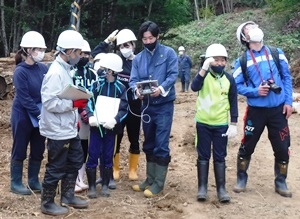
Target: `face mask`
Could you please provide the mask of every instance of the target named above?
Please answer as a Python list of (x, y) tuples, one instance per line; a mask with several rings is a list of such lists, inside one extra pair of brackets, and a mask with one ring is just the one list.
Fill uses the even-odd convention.
[(263, 41), (264, 34), (262, 30), (261, 29), (257, 27), (258, 28), (251, 29), (248, 34), (249, 34), (249, 42), (257, 42), (259, 43)]
[(100, 69), (100, 67), (97, 71), (97, 75), (102, 78), (106, 77), (107, 75), (107, 71), (106, 73), (105, 69)]
[(84, 66), (89, 62), (89, 58), (85, 57), (81, 57), (77, 65), (80, 66)]
[(41, 62), (43, 59), (45, 54), (44, 50), (43, 52), (41, 51), (36, 51), (37, 55), (38, 56), (33, 56), (32, 54), (32, 60), (33, 58), (34, 62)]
[(129, 58), (133, 53), (131, 48), (123, 48), (121, 49), (120, 50), (120, 51), (125, 58)]
[(79, 62), (80, 58), (80, 56), (75, 53), (73, 54), (75, 54), (75, 58), (71, 58), (70, 54), (68, 57), (69, 61), (69, 64), (73, 66), (77, 64)]
[(144, 45), (149, 51), (153, 51), (156, 45), (157, 41), (157, 39), (155, 42), (147, 44), (144, 44)]
[(185, 53), (183, 51), (179, 51), (179, 55), (181, 56)]
[(219, 66), (210, 66), (211, 70), (216, 73), (222, 73), (225, 67), (226, 66), (221, 66), (217, 65)]

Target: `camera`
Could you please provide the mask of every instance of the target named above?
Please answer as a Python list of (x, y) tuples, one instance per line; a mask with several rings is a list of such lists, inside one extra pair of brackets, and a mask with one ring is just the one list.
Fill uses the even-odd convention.
[(262, 85), (267, 85), (271, 88), (268, 88), (276, 94), (280, 94), (282, 89), (282, 88), (269, 79), (269, 80), (263, 82)]

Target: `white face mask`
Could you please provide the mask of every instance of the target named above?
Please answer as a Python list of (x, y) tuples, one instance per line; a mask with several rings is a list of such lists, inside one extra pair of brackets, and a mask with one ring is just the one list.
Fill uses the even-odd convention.
[(249, 36), (249, 42), (257, 42), (259, 43), (263, 41), (264, 34), (262, 30), (261, 29), (257, 27), (258, 28), (251, 29), (248, 34)]
[(43, 60), (45, 53), (44, 51), (35, 51), (37, 54), (37, 56), (35, 56), (31, 55), (33, 60), (36, 62), (41, 62)]
[(133, 52), (131, 48), (124, 48), (120, 49), (120, 50), (122, 54), (125, 58), (129, 58), (133, 53)]
[(185, 53), (183, 51), (179, 51), (179, 55), (183, 56), (182, 55)]

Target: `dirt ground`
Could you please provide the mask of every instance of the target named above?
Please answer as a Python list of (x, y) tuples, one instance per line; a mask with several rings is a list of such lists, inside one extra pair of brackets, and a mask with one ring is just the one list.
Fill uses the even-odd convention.
[[(212, 219), (239, 218), (300, 218), (300, 194), (298, 190), (300, 186), (300, 152), (299, 143), (300, 131), (298, 114), (293, 114), (289, 121), (291, 136), (291, 156), (287, 183), (293, 194), (293, 198), (283, 198), (274, 192), (274, 174), (273, 167), (274, 159), (272, 149), (267, 137), (267, 131), (264, 132), (253, 156), (248, 173), (249, 177), (247, 191), (238, 195), (232, 191), (236, 178), (236, 157), (242, 133), (242, 120), (246, 105), (244, 97), (239, 97), (239, 129), (238, 137), (229, 141), (227, 161), (227, 189), (232, 198), (230, 204), (220, 204), (217, 198), (213, 170), (211, 161), (209, 177), (208, 200), (200, 203), (196, 201), (197, 187), (196, 160), (197, 155), (194, 147), (195, 127), (194, 118), (196, 93), (190, 91), (189, 93), (177, 93), (177, 98), (175, 102), (175, 111), (170, 142), (172, 160), (170, 164), (164, 191), (162, 195), (149, 199), (144, 197), (142, 193), (132, 191), (131, 186), (136, 182), (129, 181), (127, 176), (128, 172), (128, 141), (126, 136), (122, 144), (121, 157), (121, 177), (117, 184), (117, 190), (111, 191), (111, 197), (107, 198), (100, 197), (89, 201), (89, 208), (82, 210), (70, 209), (68, 214), (57, 218), (88, 218), (127, 219), (132, 218), (157, 219), (161, 218), (172, 219), (195, 219), (208, 218)], [(0, 218), (52, 218), (40, 213), (40, 194), (25, 196), (16, 195), (10, 192), (10, 179), (9, 164), (12, 144), (11, 129), (9, 123), (12, 99), (0, 100), (0, 203)], [(141, 153), (138, 172), (139, 176), (138, 184), (145, 178), (145, 155)], [(40, 174), (40, 180), (42, 181), (45, 169), (47, 150)], [(26, 161), (23, 182), (27, 185), (27, 159)], [(86, 193), (82, 192), (80, 196), (87, 200)], [(58, 194), (55, 202), (59, 202)], [(179, 82), (176, 86), (179, 92)], [(98, 192), (101, 186), (97, 186)]]

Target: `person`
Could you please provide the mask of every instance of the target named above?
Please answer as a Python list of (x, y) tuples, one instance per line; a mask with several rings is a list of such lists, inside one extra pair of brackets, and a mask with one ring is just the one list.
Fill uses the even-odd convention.
[[(285, 197), (291, 197), (292, 193), (288, 190), (286, 182), (289, 160), (290, 135), (288, 125), (288, 120), (292, 113), (292, 82), (287, 60), (282, 50), (277, 48), (279, 54), (280, 66), (282, 77), (277, 68), (274, 59), (270, 53), (270, 48), (264, 45), (263, 40), (264, 34), (257, 24), (251, 21), (239, 25), (236, 33), (239, 42), (247, 48), (246, 54), (247, 64), (247, 70), (250, 80), (245, 81), (244, 74), (247, 72), (242, 72), (241, 64), (238, 58), (236, 62), (233, 75), (237, 84), (238, 93), (247, 97), (247, 109), (244, 118), (244, 136), (241, 142), (237, 157), (237, 182), (234, 191), (238, 193), (245, 191), (248, 177), (247, 170), (253, 153), (263, 131), (266, 125), (268, 129), (268, 137), (271, 143), (274, 152), (275, 160), (274, 166), (275, 174), (275, 191)], [(279, 93), (273, 89), (275, 84), (282, 90)]]
[[(226, 165), (225, 159), (227, 154), (227, 149), (228, 137), (235, 137), (237, 133), (237, 120), (238, 116), (237, 93), (236, 85), (233, 77), (224, 70), (228, 56), (227, 52), (224, 46), (220, 44), (211, 44), (206, 51), (206, 58), (203, 64), (202, 68), (192, 81), (191, 88), (193, 91), (198, 92), (198, 97), (196, 103), (196, 113), (195, 117), (197, 134), (196, 139), (196, 145), (198, 156), (197, 162), (198, 188), (197, 201), (205, 201), (207, 198), (207, 189), (209, 166), (209, 162), (212, 150), (214, 164), (214, 170), (216, 186), (218, 198), (220, 202), (230, 202), (230, 197), (225, 189), (226, 179), (225, 175)], [(230, 124), (228, 127), (228, 111), (230, 111)]]
[(100, 171), (102, 180), (101, 182), (102, 186), (100, 195), (104, 197), (110, 197), (109, 186), (109, 182), (113, 173), (113, 156), (116, 140), (116, 136), (122, 131), (121, 122), (126, 118), (128, 107), (128, 103), (126, 91), (126, 87), (118, 80), (116, 78), (117, 73), (122, 71), (122, 59), (117, 54), (111, 53), (107, 53), (100, 59), (99, 64), (100, 67), (97, 71), (99, 78), (92, 86), (92, 90), (94, 97), (90, 99), (86, 109), (90, 126), (90, 143), (88, 151), (89, 155), (86, 164), (86, 171), (88, 179), (89, 189), (87, 194), (89, 198), (97, 198), (96, 185), (96, 169), (99, 157), (100, 157)]
[[(30, 190), (39, 192), (41, 191), (41, 187), (38, 176), (45, 148), (45, 137), (40, 135), (39, 128), (33, 122), (37, 123), (41, 113), (39, 105), (41, 104), (41, 96), (40, 91), (43, 78), (47, 71), (47, 67), (43, 64), (39, 62), (43, 60), (46, 48), (45, 41), (42, 35), (35, 31), (29, 31), (24, 34), (20, 43), (21, 49), (17, 52), (15, 57), (16, 67), (13, 76), (13, 81), (16, 91), (13, 102), (11, 113), (11, 122), (13, 141), (11, 156), (10, 175), (11, 173), (10, 191), (17, 194), (26, 195), (32, 194)], [(28, 163), (28, 185), (30, 189), (26, 188), (22, 182), (23, 170), (23, 163), (27, 155), (27, 147), (30, 142), (30, 151)]]
[(68, 212), (68, 208), (57, 205), (54, 200), (58, 183), (61, 179), (61, 203), (76, 208), (88, 208), (88, 202), (77, 198), (74, 194), (74, 190), (78, 173), (83, 164), (83, 152), (77, 128), (78, 120), (78, 108), (84, 108), (88, 101), (83, 99), (77, 100), (63, 99), (59, 97), (67, 85), (73, 84), (73, 78), (71, 74), (71, 69), (77, 64), (80, 59), (81, 50), (83, 46), (83, 37), (79, 32), (72, 30), (65, 30), (59, 35), (56, 49), (57, 51), (55, 59), (51, 65), (43, 81), (41, 90), (42, 100), (42, 106), (40, 124), (40, 131), (43, 136), (47, 137), (48, 161), (46, 165), (46, 169), (42, 186), (41, 205), (41, 210), (43, 214), (58, 215), (64, 214)]
[[(174, 102), (176, 95), (174, 85), (178, 76), (178, 61), (176, 53), (173, 49), (159, 43), (159, 36), (160, 30), (157, 24), (151, 21), (145, 21), (140, 27), (139, 32), (139, 36), (144, 45), (144, 49), (133, 59), (132, 67), (129, 84), (133, 90), (137, 98), (142, 99), (142, 125), (144, 133), (143, 151), (146, 155), (146, 180), (141, 184), (132, 186), (134, 191), (144, 191), (145, 197), (152, 197), (157, 195), (163, 191), (169, 164), (171, 160), (169, 144), (170, 133), (171, 129), (174, 110)], [(152, 94), (142, 95), (139, 88), (137, 87), (137, 83), (146, 80), (157, 80), (158, 86), (151, 86)], [(147, 121), (144, 116), (147, 114), (150, 117)]]
[(179, 75), (181, 79), (182, 88), (181, 92), (188, 92), (189, 88), (190, 80), (190, 73), (192, 65), (192, 62), (189, 56), (187, 55), (186, 54), (185, 48), (182, 46), (181, 45), (178, 49), (179, 53), (178, 57), (179, 71)]
[[(75, 66), (74, 83), (76, 86), (80, 86), (90, 90), (91, 85), (97, 80), (97, 76), (91, 69), (92, 65), (89, 61), (91, 50), (90, 46), (88, 41), (84, 40), (83, 49), (82, 47), (81, 57), (79, 61)], [(84, 155), (83, 164), (78, 173), (77, 180), (76, 178), (75, 192), (80, 192), (84, 190), (88, 189), (88, 185), (84, 183), (85, 163), (87, 159), (89, 131), (90, 128), (88, 123), (88, 119), (86, 111), (82, 109), (77, 109), (80, 116), (80, 123), (79, 136), (81, 140), (81, 143)]]
[[(136, 37), (132, 31), (128, 29), (123, 29), (118, 32), (116, 39), (116, 44), (120, 52), (120, 56), (123, 62), (123, 71), (117, 74), (117, 79), (119, 80), (124, 84), (127, 90), (127, 95), (128, 99), (129, 109), (127, 116), (122, 123), (122, 129), (126, 128), (130, 144), (129, 151), (129, 172), (128, 176), (129, 180), (137, 180), (138, 178), (137, 171), (140, 152), (139, 141), (141, 117), (140, 119), (141, 107), (141, 99), (134, 99), (134, 95), (132, 91), (129, 87), (129, 82), (130, 74), (132, 66), (132, 62), (135, 56), (134, 54)], [(118, 180), (120, 177), (120, 169), (119, 165), (120, 157), (120, 146), (122, 141), (124, 130), (118, 135), (117, 142), (117, 146), (114, 158), (113, 175), (115, 180)]]

